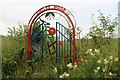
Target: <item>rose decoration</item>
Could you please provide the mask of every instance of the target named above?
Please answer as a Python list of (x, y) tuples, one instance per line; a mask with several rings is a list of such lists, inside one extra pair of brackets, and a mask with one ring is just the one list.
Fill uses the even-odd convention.
[(68, 59), (68, 55), (65, 55), (64, 58), (65, 60)]
[(58, 46), (62, 46), (62, 41), (59, 41), (58, 44)]
[(55, 28), (51, 27), (51, 29), (50, 27), (48, 31), (49, 35), (54, 35), (56, 32)]

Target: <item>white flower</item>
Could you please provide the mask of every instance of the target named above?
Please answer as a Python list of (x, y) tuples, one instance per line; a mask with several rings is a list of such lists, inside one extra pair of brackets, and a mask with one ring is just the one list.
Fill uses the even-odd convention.
[(86, 53), (88, 53), (87, 50)]
[(95, 52), (99, 54), (100, 52), (100, 50), (95, 49)]
[(53, 70), (56, 74), (57, 72), (57, 68), (54, 68), (54, 70)]
[(103, 73), (104, 72), (107, 70), (103, 69)]
[(96, 73), (99, 71), (97, 70), (92, 70)]
[(92, 52), (90, 53), (92, 56), (96, 55), (92, 53)]
[(77, 68), (77, 64), (76, 63), (73, 67), (73, 68)]
[(57, 68), (53, 68), (56, 70), (57, 72)]
[(69, 74), (65, 72), (63, 74), (58, 77), (61, 78), (67, 77), (71, 74)]
[(110, 56), (110, 59), (113, 59), (113, 56)]
[(105, 62), (104, 63), (104, 64), (108, 64), (108, 61), (107, 61)]
[(88, 49), (86, 53), (91, 53), (92, 51), (92, 49)]
[(110, 71), (109, 74), (110, 76), (113, 75)]
[(64, 71), (64, 76), (67, 77), (70, 75), (71, 74), (69, 74), (65, 72)]
[(107, 61), (107, 59), (104, 59), (104, 61)]
[(104, 64), (108, 64), (110, 62), (106, 60), (108, 59), (104, 59)]
[(73, 67), (72, 63), (70, 63), (66, 65), (68, 66), (66, 67), (72, 68)]
[(97, 70), (100, 70), (100, 67), (97, 67)]
[(63, 75), (60, 75), (59, 78), (64, 78)]
[(99, 63), (101, 63), (101, 60), (96, 61)]
[(89, 49), (90, 52), (92, 52), (92, 49)]
[(95, 49), (95, 53), (97, 50), (98, 49)]
[(115, 61), (118, 61), (118, 58), (115, 58)]

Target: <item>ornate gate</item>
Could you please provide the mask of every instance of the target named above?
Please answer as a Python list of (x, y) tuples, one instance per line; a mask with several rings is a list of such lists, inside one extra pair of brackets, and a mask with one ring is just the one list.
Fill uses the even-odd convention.
[(56, 35), (56, 59), (57, 63), (62, 61), (60, 60), (62, 59), (61, 56), (62, 55), (64, 59), (65, 60), (69, 58), (70, 62), (72, 62), (72, 34), (69, 29), (68, 29), (58, 22), (56, 22), (56, 32), (57, 30)]
[[(28, 30), (28, 60), (33, 59), (37, 60), (35, 61), (39, 61), (43, 62), (49, 60), (57, 63), (58, 64), (64, 62), (77, 62), (80, 60), (77, 60), (77, 51), (75, 35), (75, 28), (76, 24), (73, 16), (68, 10), (60, 6), (56, 5), (49, 5), (40, 9), (34, 14), (30, 20), (28, 25), (31, 27)], [(66, 22), (67, 26), (66, 24), (65, 26), (61, 24), (62, 22), (55, 21), (54, 20), (55, 24), (53, 27), (52, 23), (49, 22), (49, 20), (45, 19), (49, 15), (53, 17), (54, 17), (55, 20), (55, 15), (59, 15), (58, 14), (63, 17)], [(43, 17), (44, 16), (46, 17)], [(51, 21), (51, 18), (50, 19)]]

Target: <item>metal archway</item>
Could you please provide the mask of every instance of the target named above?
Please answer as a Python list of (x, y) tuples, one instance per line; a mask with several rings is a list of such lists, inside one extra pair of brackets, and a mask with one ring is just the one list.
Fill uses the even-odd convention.
[(60, 6), (56, 5), (49, 5), (44, 7), (43, 7), (36, 12), (35, 13), (31, 18), (28, 24), (30, 27), (28, 30), (28, 60), (30, 60), (30, 57), (32, 50), (30, 36), (31, 38), (31, 31), (35, 22), (36, 21), (39, 16), (40, 18), (40, 15), (47, 11), (57, 11), (62, 13), (67, 17), (68, 23), (69, 24), (71, 25), (72, 31), (72, 35), (71, 33), (72, 37), (71, 40), (72, 38), (72, 42), (73, 50), (70, 52), (73, 52), (73, 57), (72, 55), (73, 61), (73, 62), (77, 62), (78, 60), (77, 61), (77, 56), (75, 55), (77, 55), (76, 51), (76, 47), (75, 34), (75, 29), (76, 21), (74, 24), (73, 22), (69, 15), (72, 15), (73, 19), (75, 17), (70, 13), (71, 12), (66, 9)]

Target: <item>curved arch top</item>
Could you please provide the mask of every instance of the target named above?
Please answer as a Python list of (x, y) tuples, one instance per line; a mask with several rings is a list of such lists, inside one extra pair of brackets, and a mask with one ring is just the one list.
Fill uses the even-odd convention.
[[(65, 15), (71, 17), (68, 15), (71, 15), (73, 17), (74, 21), (74, 26), (76, 26), (76, 21), (74, 17), (70, 11), (65, 8), (61, 6), (55, 5), (48, 5), (46, 6), (45, 6), (36, 11), (29, 21), (28, 25), (30, 26), (31, 22), (32, 24), (33, 19), (34, 19), (38, 16), (46, 11), (54, 10), (57, 11), (61, 12)], [(72, 22), (73, 22), (71, 18), (70, 18)]]
[(69, 14), (72, 15), (73, 19), (75, 17), (71, 14), (72, 13), (63, 7), (56, 5), (49, 5), (44, 7), (43, 7), (37, 11), (35, 13), (31, 18), (28, 24), (30, 28), (28, 30), (28, 60), (30, 60), (30, 54), (32, 50), (31, 48), (30, 39), (32, 26), (34, 23), (37, 17), (41, 14), (47, 11), (52, 11), (53, 10), (58, 11), (62, 13), (67, 17), (69, 22), (70, 22), (72, 30), (73, 40), (73, 44), (72, 42), (73, 48), (73, 61), (76, 61), (77, 60), (76, 53), (76, 48), (75, 35), (75, 29), (76, 21), (74, 25), (73, 22), (69, 15)]

